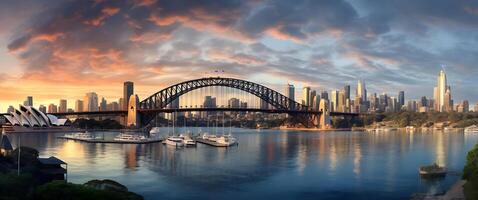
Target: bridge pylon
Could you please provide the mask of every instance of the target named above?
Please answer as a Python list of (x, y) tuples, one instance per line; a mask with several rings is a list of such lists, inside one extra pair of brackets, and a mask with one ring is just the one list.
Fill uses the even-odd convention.
[(140, 115), (140, 114), (138, 111), (139, 101), (139, 97), (136, 95), (131, 95), (131, 96), (128, 103), (128, 111), (126, 127), (138, 128), (141, 126)]

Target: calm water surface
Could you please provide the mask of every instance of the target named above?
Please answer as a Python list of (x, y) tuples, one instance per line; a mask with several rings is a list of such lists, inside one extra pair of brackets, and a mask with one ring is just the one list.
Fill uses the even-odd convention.
[[(464, 164), (466, 154), (478, 140), (478, 135), (458, 133), (397, 133), (369, 134), (362, 132), (313, 132), (233, 129), (233, 135), (239, 139), (239, 146), (230, 148), (217, 148), (198, 144), (197, 148), (188, 148), (178, 149), (158, 144), (135, 145), (131, 144), (92, 144), (56, 139), (60, 134), (27, 134), (11, 135), (12, 143), (16, 144), (17, 137), (21, 137), (22, 145), (37, 148), (42, 156), (54, 155), (68, 163), (69, 181), (76, 183), (83, 183), (92, 179), (113, 179), (125, 185), (132, 191), (141, 194), (147, 199), (262, 199), (266, 198), (285, 199), (407, 199), (415, 192), (440, 193), (448, 189), (459, 177)], [(430, 164), (434, 162), (444, 165), (452, 171), (445, 179), (428, 181), (420, 179), (417, 170), (420, 165)], [(105, 137), (114, 137), (115, 133), (106, 133)], [(193, 128), (193, 132), (199, 131)]]

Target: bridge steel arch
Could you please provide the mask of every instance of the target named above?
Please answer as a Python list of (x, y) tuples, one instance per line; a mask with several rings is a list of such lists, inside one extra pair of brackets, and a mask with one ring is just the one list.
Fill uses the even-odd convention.
[(204, 78), (187, 81), (173, 85), (158, 92), (141, 101), (139, 107), (143, 110), (164, 108), (173, 101), (182, 95), (194, 90), (205, 87), (218, 86), (229, 87), (245, 91), (256, 96), (270, 104), (277, 109), (284, 110), (308, 110), (308, 107), (292, 100), (278, 92), (259, 84), (244, 80), (232, 78), (212, 77)]
[[(207, 77), (183, 82), (170, 86), (150, 96), (139, 103), (139, 110), (156, 110), (164, 108), (182, 95), (197, 89), (214, 86), (228, 87), (238, 89), (250, 93), (272, 105), (275, 109), (287, 111), (307, 111), (309, 106), (302, 105), (274, 90), (262, 85), (252, 82), (244, 80), (232, 78), (214, 77)], [(149, 119), (144, 119), (142, 124), (149, 123)]]

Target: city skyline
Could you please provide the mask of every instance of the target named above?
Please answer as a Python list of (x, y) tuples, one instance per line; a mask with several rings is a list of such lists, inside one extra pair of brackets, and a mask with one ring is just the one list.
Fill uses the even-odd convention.
[[(435, 73), (444, 67), (456, 102), (468, 100), (474, 104), (478, 99), (478, 94), (470, 91), (476, 83), (478, 69), (474, 66), (477, 42), (475, 35), (477, 6), (470, 2), (443, 1), (406, 3), (396, 2), (395, 7), (407, 12), (396, 12), (389, 6), (363, 1), (338, 1), (324, 5), (320, 2), (271, 2), (249, 1), (237, 2), (223, 1), (215, 5), (187, 3), (180, 7), (172, 3), (149, 1), (119, 2), (104, 1), (100, 3), (89, 1), (10, 1), (2, 1), (11, 7), (0, 6), (0, 67), (2, 71), (0, 111), (4, 112), (9, 105), (18, 105), (28, 96), (35, 96), (34, 106), (56, 103), (61, 99), (67, 100), (69, 109), (77, 99), (81, 99), (85, 93), (94, 91), (108, 101), (117, 100), (121, 97), (122, 83), (128, 79), (136, 83), (136, 94), (143, 98), (171, 84), (185, 80), (215, 75), (236, 77), (261, 83), (281, 92), (287, 82), (294, 84), (296, 88), (307, 86), (316, 89), (330, 91), (348, 85), (355, 85), (357, 80), (365, 81), (369, 90), (377, 93), (405, 91), (408, 99), (418, 99), (422, 96), (433, 97), (431, 89), (436, 85)], [(294, 7), (311, 9), (291, 14), (287, 11)], [(260, 15), (268, 15), (272, 18), (265, 22)], [(302, 90), (296, 89), (295, 96), (300, 98)], [(270, 15), (270, 11), (276, 9), (279, 15)], [(432, 12), (445, 8), (451, 12)], [(332, 18), (327, 18), (327, 10), (331, 11)], [(209, 12), (213, 10), (224, 10), (224, 12)], [(293, 16), (283, 17), (284, 12)], [(410, 16), (419, 20), (409, 20)], [(214, 74), (218, 70), (225, 73)], [(158, 13), (159, 8), (166, 12)], [(78, 17), (70, 13), (79, 13)]]

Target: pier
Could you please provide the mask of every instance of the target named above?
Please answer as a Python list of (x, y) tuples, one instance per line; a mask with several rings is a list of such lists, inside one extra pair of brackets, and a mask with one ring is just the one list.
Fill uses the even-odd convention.
[(113, 140), (95, 139), (87, 139), (73, 138), (62, 136), (60, 136), (56, 138), (63, 139), (77, 141), (89, 143), (106, 143), (125, 144), (143, 144), (158, 143), (163, 141), (164, 140), (160, 138), (156, 139), (150, 139), (142, 141), (121, 141)]

